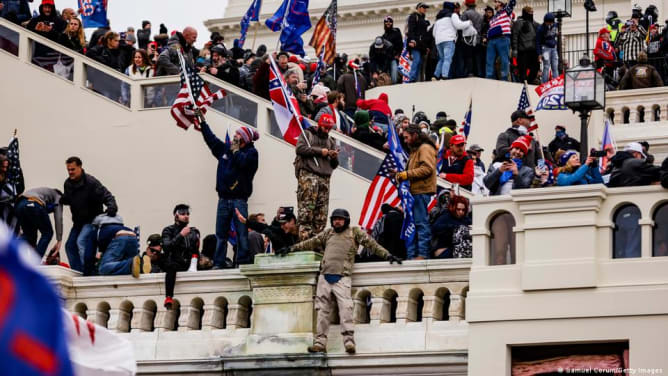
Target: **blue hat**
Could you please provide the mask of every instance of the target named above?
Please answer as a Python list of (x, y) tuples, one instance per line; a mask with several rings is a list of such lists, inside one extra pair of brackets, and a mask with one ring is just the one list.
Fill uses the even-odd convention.
[(577, 151), (573, 150), (568, 150), (561, 155), (558, 162), (558, 166), (565, 166), (568, 161), (572, 155), (577, 154)]

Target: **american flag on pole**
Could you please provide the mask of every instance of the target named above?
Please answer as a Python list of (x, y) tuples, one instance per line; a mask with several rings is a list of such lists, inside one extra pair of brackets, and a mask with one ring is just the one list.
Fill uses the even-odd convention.
[[(301, 116), (298, 103), (292, 92), (287, 86), (282, 75), (279, 70), (274, 59), (270, 56), (269, 92), (274, 110), (274, 116), (285, 141), (295, 146), (302, 131), (302, 125), (300, 122)], [(308, 127), (308, 122), (303, 126)]]
[(403, 75), (403, 82), (408, 82), (409, 80), (410, 70), (412, 63), (409, 51), (408, 52), (406, 40), (404, 40), (404, 47), (400, 56), (398, 67), (399, 72)]
[(370, 186), (365, 199), (360, 217), (359, 223), (360, 227), (370, 230), (376, 222), (382, 216), (381, 207), (383, 204), (387, 203), (394, 207), (402, 203), (396, 187), (398, 185), (392, 172), (398, 170), (396, 164), (392, 155), (388, 153), (381, 164), (377, 173)]
[(199, 108), (202, 114), (206, 114), (206, 107), (211, 105), (214, 100), (222, 99), (227, 94), (222, 88), (213, 94), (198, 73), (182, 60), (181, 81), (181, 88), (171, 108), (171, 116), (175, 119), (178, 126), (186, 130), (191, 126), (194, 126), (196, 130), (200, 130), (199, 121), (195, 113), (193, 103)]
[(527, 132), (532, 132), (538, 128), (538, 124), (536, 122), (535, 118), (535, 114), (529, 100), (526, 82), (523, 87), (522, 92), (520, 96), (517, 109), (525, 111), (530, 118), (531, 118), (531, 122)]
[(332, 64), (336, 53), (336, 42), (337, 20), (337, 0), (333, 0), (317, 24), (314, 30), (313, 35), (309, 43), (315, 50), (317, 55), (321, 54), (322, 50), (326, 51), (323, 60), (328, 64)]
[(9, 163), (7, 177), (7, 183), (12, 187), (14, 196), (16, 196), (22, 193), (25, 187), (23, 173), (20, 165), (19, 148), (19, 142), (17, 137), (13, 137), (10, 141), (7, 151), (7, 156)]

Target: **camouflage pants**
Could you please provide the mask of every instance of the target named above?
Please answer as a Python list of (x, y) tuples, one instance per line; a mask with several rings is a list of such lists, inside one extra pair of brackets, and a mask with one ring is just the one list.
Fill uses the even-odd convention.
[(299, 172), (297, 193), (299, 230), (299, 234), (300, 240), (306, 240), (323, 231), (326, 227), (327, 221), (329, 194), (329, 178), (324, 178), (306, 171), (302, 170)]

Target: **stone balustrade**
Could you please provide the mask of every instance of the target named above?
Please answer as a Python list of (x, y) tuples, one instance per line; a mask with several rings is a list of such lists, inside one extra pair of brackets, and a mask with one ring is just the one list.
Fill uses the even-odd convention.
[(617, 91), (610, 91), (606, 92), (606, 112), (615, 124), (642, 123), (663, 121), (668, 120), (668, 95), (668, 88), (664, 87)]
[[(134, 344), (140, 369), (151, 370), (167, 361), (182, 360), (196, 368), (203, 362), (215, 362), (227, 358), (229, 365), (255, 355), (290, 354), (306, 356), (306, 347), (312, 342), (315, 323), (313, 300), (320, 255), (301, 251), (283, 258), (267, 255), (257, 256), (255, 264), (244, 266), (240, 269), (178, 273), (173, 310), (166, 310), (162, 305), (164, 298), (164, 274), (142, 275), (138, 280), (128, 276), (80, 277), (77, 273), (60, 267), (44, 267), (45, 271), (60, 288), (67, 309), (88, 320), (121, 334)], [(464, 369), (467, 344), (467, 326), (465, 308), (471, 259), (444, 260), (411, 261), (399, 266), (385, 262), (356, 264), (353, 276), (354, 317), (358, 352), (372, 357), (371, 364), (382, 364), (388, 354), (401, 353), (409, 366), (413, 357), (448, 352), (450, 365), (435, 355), (432, 360), (446, 368)], [(328, 354), (343, 354), (337, 310), (333, 310)]]

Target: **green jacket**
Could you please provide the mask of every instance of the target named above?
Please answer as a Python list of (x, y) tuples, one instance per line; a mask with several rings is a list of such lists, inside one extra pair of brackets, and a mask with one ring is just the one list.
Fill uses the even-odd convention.
[(312, 251), (316, 249), (325, 249), (323, 260), (321, 262), (320, 272), (323, 274), (330, 274), (347, 276), (351, 276), (355, 258), (359, 245), (362, 245), (381, 258), (388, 259), (390, 255), (389, 252), (358, 227), (350, 227), (340, 233), (335, 232), (333, 228), (328, 228), (319, 234), (310, 239), (301, 242), (295, 245), (290, 249), (293, 251)]

